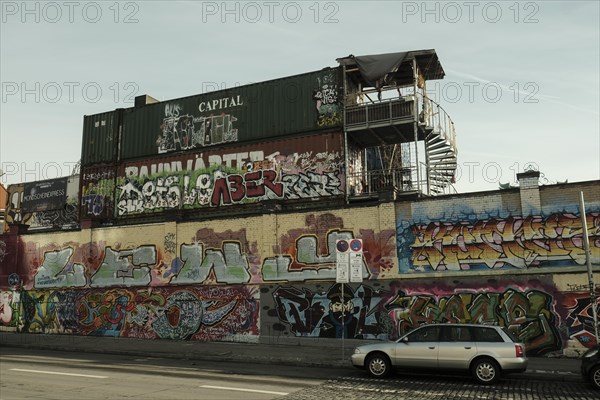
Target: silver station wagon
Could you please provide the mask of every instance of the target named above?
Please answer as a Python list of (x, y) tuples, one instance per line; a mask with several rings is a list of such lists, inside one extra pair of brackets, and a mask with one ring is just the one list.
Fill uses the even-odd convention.
[(506, 328), (495, 326), (467, 324), (437, 324), (422, 326), (406, 334), (395, 341), (385, 342), (363, 345), (355, 348), (351, 360), (354, 366), (365, 369), (374, 377), (382, 378), (388, 376), (393, 368), (404, 369), (432, 369), (469, 371), (476, 380), (484, 384), (490, 384), (498, 380), (503, 373), (522, 372), (526, 370), (528, 362), (525, 352), (525, 346), (516, 339)]

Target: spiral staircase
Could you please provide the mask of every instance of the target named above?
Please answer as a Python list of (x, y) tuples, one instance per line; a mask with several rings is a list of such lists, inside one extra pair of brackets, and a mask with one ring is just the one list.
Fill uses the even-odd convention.
[(425, 140), (425, 157), (427, 188), (427, 193), (431, 195), (447, 193), (452, 189), (452, 185), (455, 181), (455, 176), (457, 168), (457, 160), (458, 152), (456, 142), (456, 136), (454, 123), (441, 106), (431, 100), (425, 98), (425, 104), (429, 103), (428, 110), (422, 123), (422, 127), (426, 133)]

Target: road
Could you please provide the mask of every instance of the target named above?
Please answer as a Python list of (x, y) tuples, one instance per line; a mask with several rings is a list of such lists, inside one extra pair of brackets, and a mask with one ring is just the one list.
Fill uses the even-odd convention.
[(151, 399), (262, 400), (272, 399), (295, 400), (392, 400), (444, 400), (448, 399), (531, 400), (599, 400), (600, 393), (584, 383), (506, 378), (492, 386), (481, 386), (467, 376), (448, 376), (437, 374), (398, 374), (387, 380), (372, 379), (360, 370), (293, 367), (273, 365), (209, 362), (85, 353), (76, 353), (0, 347), (0, 400), (35, 399)]
[(278, 366), (205, 362), (182, 360), (122, 356), (105, 354), (77, 353), (1, 347), (0, 352), (0, 400), (38, 399), (50, 400), (121, 399), (181, 399), (262, 400), (277, 399), (305, 388), (323, 383), (327, 379), (339, 376), (348, 370), (289, 367)]

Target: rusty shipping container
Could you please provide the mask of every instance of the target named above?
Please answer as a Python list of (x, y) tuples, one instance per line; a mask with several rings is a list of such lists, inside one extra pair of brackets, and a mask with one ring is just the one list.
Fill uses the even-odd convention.
[(297, 136), (249, 144), (207, 148), (203, 151), (181, 153), (121, 163), (118, 168), (115, 192), (116, 218), (141, 217), (160, 214), (165, 211), (180, 210), (190, 210), (207, 211), (271, 200), (313, 201), (323, 199), (342, 198), (345, 192), (345, 185), (343, 145), (343, 133), (339, 130), (335, 132), (320, 132), (316, 134)]
[[(341, 72), (340, 68), (327, 68), (319, 71), (192, 96), (129, 108), (123, 110), (119, 154), (117, 161), (148, 158), (172, 152), (199, 151), (211, 147), (256, 141), (335, 128), (342, 125), (342, 95)], [(84, 166), (102, 162), (110, 162), (115, 159), (107, 143), (112, 140), (114, 150), (115, 126), (120, 115), (116, 112), (86, 117), (82, 158)], [(105, 119), (106, 125), (101, 125)]]

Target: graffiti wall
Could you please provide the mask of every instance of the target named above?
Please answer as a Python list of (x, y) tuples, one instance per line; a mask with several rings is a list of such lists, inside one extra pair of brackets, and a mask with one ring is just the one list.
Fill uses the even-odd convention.
[[(589, 293), (559, 291), (549, 275), (540, 279), (532, 279), (528, 277), (504, 277), (497, 279), (467, 279), (441, 280), (433, 283), (429, 280), (413, 280), (384, 282), (366, 281), (361, 284), (326, 283), (318, 285), (270, 285), (261, 287), (261, 334), (266, 341), (268, 337), (350, 338), (355, 339), (394, 339), (423, 324), (440, 323), (472, 323), (505, 326), (526, 344), (528, 354), (533, 356), (562, 351), (569, 341), (584, 349), (594, 344)], [(596, 306), (600, 309), (600, 298)]]
[[(397, 240), (399, 264), (402, 273), (478, 271), (528, 269), (552, 267), (554, 268), (584, 266), (586, 262), (582, 233), (581, 212), (579, 208), (579, 192), (575, 190), (568, 192), (561, 188), (551, 187), (540, 189), (542, 202), (546, 193), (554, 202), (533, 215), (521, 215), (518, 194), (486, 196), (484, 202), (480, 197), (443, 199), (397, 205)], [(589, 191), (586, 216), (592, 264), (600, 266), (600, 203), (596, 191)], [(559, 190), (561, 194), (560, 203), (555, 201), (556, 194), (551, 192)]]
[[(284, 338), (346, 338), (370, 340), (393, 339), (424, 323), (447, 323), (466, 322), (506, 326), (526, 343), (530, 355), (558, 354), (569, 349), (579, 354), (594, 343), (592, 309), (582, 253), (582, 232), (578, 200), (578, 188), (560, 187), (543, 188), (540, 209), (523, 216), (518, 191), (496, 192), (480, 196), (465, 196), (352, 206), (329, 211), (279, 212), (250, 216), (199, 221), (125, 225), (72, 231), (2, 236), (0, 243), (0, 328), (24, 332), (63, 333), (160, 339), (251, 341)], [(362, 283), (336, 284), (336, 242), (360, 238), (364, 246), (360, 267)], [(586, 213), (594, 266), (598, 263), (600, 205), (584, 184), (588, 199)], [(138, 177), (149, 179), (158, 166), (131, 163)], [(298, 163), (298, 159), (282, 160), (277, 173)], [(232, 168), (238, 168), (238, 158), (219, 153), (219, 157), (228, 159)], [(9, 267), (1, 258), (14, 260)]]
[(379, 207), (366, 207), (354, 214), (343, 211), (318, 213), (270, 214), (253, 217), (189, 223), (163, 223), (114, 227), (66, 233), (48, 233), (44, 235), (21, 235), (23, 249), (17, 272), (21, 276), (23, 289), (30, 290), (80, 288), (147, 287), (185, 285), (216, 285), (255, 284), (269, 282), (299, 282), (313, 280), (335, 280), (336, 253), (335, 244), (338, 239), (362, 238), (365, 250), (362, 262), (363, 279), (381, 279), (397, 275), (396, 271), (393, 226), (381, 226), (372, 222), (378, 221)]
[[(172, 210), (184, 210), (221, 207), (242, 204), (250, 204), (268, 200), (285, 200), (314, 199), (323, 197), (342, 196), (345, 192), (345, 179), (343, 171), (342, 138), (339, 133), (322, 135), (228, 148), (170, 157), (156, 158), (145, 161), (125, 163), (120, 166), (116, 180), (115, 205), (116, 217), (136, 216)], [(82, 202), (87, 201), (87, 192)], [(99, 181), (96, 186), (104, 185)]]
[(342, 103), (343, 95), (343, 88), (340, 84), (338, 75), (336, 71), (331, 71), (317, 78), (318, 88), (314, 92), (314, 97), (318, 114), (317, 126), (321, 127), (336, 126), (342, 124), (343, 114), (343, 107)]
[(15, 327), (19, 332), (32, 333), (53, 333), (136, 338), (213, 341), (217, 340), (256, 341), (258, 333), (258, 320), (259, 300), (256, 287), (250, 286), (226, 287), (203, 286), (195, 287), (162, 288), (153, 290), (118, 288), (103, 291), (97, 290), (39, 290), (16, 292), (1, 292), (0, 320), (3, 325)]
[(111, 165), (102, 166), (83, 167), (81, 171), (80, 208), (80, 214), (82, 218), (97, 219), (108, 219), (113, 217), (114, 213), (115, 182), (116, 176), (116, 167)]

